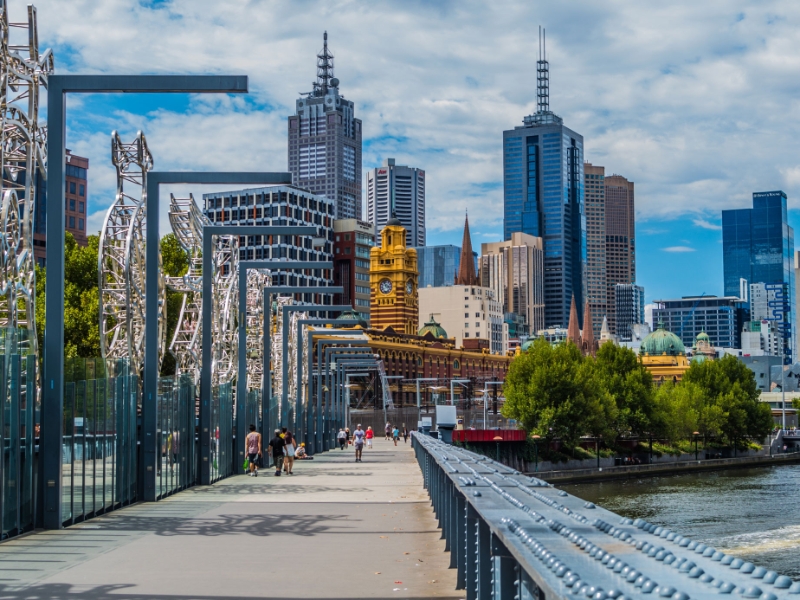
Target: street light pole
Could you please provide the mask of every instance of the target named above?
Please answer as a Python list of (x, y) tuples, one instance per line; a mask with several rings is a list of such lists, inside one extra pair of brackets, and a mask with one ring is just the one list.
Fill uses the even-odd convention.
[(535, 472), (538, 472), (538, 444), (540, 437), (539, 435), (533, 435), (532, 438), (534, 440), (535, 448)]
[[(488, 387), (484, 387), (482, 391), (484, 396), (484, 407), (483, 424), (485, 430), (486, 428), (487, 411), (488, 397)], [(487, 381), (484, 386), (495, 385), (502, 385), (504, 382), (494, 381)]]
[(421, 421), (421, 410), (420, 387), (420, 381), (437, 381), (437, 378), (416, 378), (416, 395), (418, 414), (418, 428)]
[(695, 459), (698, 460), (698, 446), (699, 432), (695, 431), (693, 433), (695, 440)]
[(453, 405), (454, 403), (454, 384), (459, 383), (457, 384), (463, 385), (471, 381), (467, 379), (456, 379), (450, 381), (450, 404)]

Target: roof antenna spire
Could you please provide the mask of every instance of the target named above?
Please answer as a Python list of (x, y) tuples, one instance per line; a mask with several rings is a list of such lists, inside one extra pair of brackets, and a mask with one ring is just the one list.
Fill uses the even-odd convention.
[(334, 78), (334, 55), (328, 50), (327, 39), (327, 31), (325, 31), (323, 36), (324, 44), (322, 51), (317, 56), (317, 81), (314, 85), (315, 95), (324, 96), (327, 92), (332, 79)]
[(537, 103), (538, 113), (549, 113), (549, 63), (546, 58), (546, 30), (540, 26), (539, 29), (539, 59), (537, 62)]

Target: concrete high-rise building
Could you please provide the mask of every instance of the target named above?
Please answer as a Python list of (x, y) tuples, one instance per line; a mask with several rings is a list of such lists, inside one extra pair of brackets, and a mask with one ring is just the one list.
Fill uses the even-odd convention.
[(795, 250), (793, 228), (789, 226), (787, 215), (787, 195), (781, 191), (753, 193), (753, 208), (722, 211), (724, 289), (727, 296), (740, 295), (741, 280), (745, 278), (750, 284), (762, 283), (773, 289), (780, 289), (785, 296), (782, 308), (786, 313), (782, 323), (782, 332), (785, 348), (782, 354), (786, 356), (787, 365), (797, 358), (796, 334), (796, 285), (793, 259)]
[(563, 119), (549, 109), (549, 64), (542, 46), (537, 64), (537, 86), (538, 108), (536, 113), (524, 118), (523, 125), (503, 132), (504, 200), (504, 239), (509, 240), (515, 231), (542, 238), (544, 245), (545, 299), (545, 323), (547, 327), (559, 325), (566, 326), (573, 296), (578, 306), (583, 306), (586, 239), (586, 224), (584, 216), (583, 137), (563, 124)]
[[(543, 244), (541, 238), (514, 231), (508, 241), (481, 244), (480, 271), (481, 286), (494, 290), (495, 296), (503, 308), (505, 321), (516, 334), (533, 334), (545, 328), (544, 279), (544, 259)], [(519, 331), (518, 322), (512, 315), (522, 317), (525, 331)]]
[(344, 294), (334, 294), (334, 303), (351, 305), (361, 318), (368, 322), (370, 313), (370, 252), (375, 243), (374, 225), (355, 219), (346, 219), (333, 221), (335, 239), (333, 244), (334, 252), (334, 266), (333, 273), (334, 285), (344, 287)]
[(394, 216), (398, 219), (406, 230), (406, 241), (408, 246), (417, 247), (426, 246), (425, 209), (425, 172), (419, 168), (397, 165), (394, 158), (386, 158), (382, 166), (366, 172), (367, 208), (367, 220), (374, 224), (378, 236), (387, 222)]
[(317, 80), (313, 85), (313, 90), (296, 101), (296, 114), (288, 117), (288, 162), (294, 185), (308, 190), (317, 195), (323, 195), (334, 204), (336, 219), (362, 219), (362, 205), (361, 173), (362, 165), (362, 121), (355, 118), (354, 103), (344, 98), (339, 92), (339, 80), (335, 77), (333, 56), (327, 48), (327, 31), (324, 35), (324, 48), (317, 57)]
[[(88, 177), (89, 159), (73, 154), (67, 148), (65, 166), (65, 230), (72, 234), (78, 245), (84, 246), (88, 245), (87, 232), (88, 198)], [(34, 259), (38, 265), (45, 266), (46, 262), (46, 182), (37, 174), (35, 212), (33, 227)]]
[(627, 342), (633, 340), (633, 326), (645, 323), (644, 309), (645, 299), (643, 287), (633, 284), (616, 284), (614, 293), (615, 301), (616, 337), (621, 341)]
[[(437, 246), (424, 246), (416, 247), (419, 270), (419, 288), (432, 287), (445, 287), (454, 285), (459, 269), (460, 263), (461, 247), (453, 245), (441, 245)], [(473, 252), (473, 260), (477, 273), (478, 267), (478, 258), (477, 253)]]
[[(795, 287), (795, 293), (794, 304), (795, 314), (798, 314), (797, 305), (798, 301), (800, 301), (800, 251), (794, 251), (794, 265)], [(800, 352), (800, 328), (796, 328), (796, 347)]]
[(618, 284), (627, 285), (636, 283), (635, 221), (634, 204), (634, 183), (619, 175), (609, 175), (604, 178), (605, 212), (604, 216), (606, 240), (606, 276), (607, 288), (608, 322), (611, 333), (619, 336), (616, 313), (616, 302), (615, 295)]
[(593, 332), (595, 337), (599, 337), (604, 319), (609, 314), (606, 254), (605, 196), (605, 167), (584, 163), (584, 180), (586, 223), (586, 260), (585, 283), (587, 299), (591, 308)]
[[(279, 259), (305, 261), (333, 261), (333, 203), (324, 198), (293, 186), (270, 186), (258, 188), (203, 194), (204, 213), (216, 225), (281, 225), (316, 226), (323, 241), (319, 246), (308, 236), (240, 236), (239, 254), (241, 260)], [(306, 286), (327, 286), (332, 284), (331, 269), (309, 269), (301, 271), (282, 271), (277, 267), (272, 270), (273, 285)], [(297, 294), (297, 299), (309, 303), (332, 304), (332, 294), (326, 293)]]

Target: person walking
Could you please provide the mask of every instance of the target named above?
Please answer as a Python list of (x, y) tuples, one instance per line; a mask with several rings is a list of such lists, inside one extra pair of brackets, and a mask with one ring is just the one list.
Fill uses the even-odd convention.
[(349, 428), (345, 428), (346, 440), (346, 442), (348, 446), (352, 443), (351, 440), (351, 433)]
[(362, 455), (364, 444), (365, 436), (365, 432), (359, 423), (355, 432), (354, 433), (354, 438), (355, 456), (356, 454), (355, 462), (362, 462)]
[(293, 475), (293, 468), (296, 446), (296, 442), (292, 434), (285, 426), (282, 430), (284, 437), (285, 446), (284, 449), (284, 472), (286, 472), (290, 475)]
[(275, 476), (280, 476), (284, 460), (284, 455), (283, 451), (285, 446), (285, 442), (281, 435), (281, 430), (277, 428), (274, 432), (274, 437), (270, 440), (269, 445), (271, 449), (275, 472)]
[(391, 429), (391, 425), (388, 421), (385, 426), (385, 438), (388, 442), (390, 438)]
[(368, 427), (365, 434), (366, 444), (367, 448), (371, 449), (372, 447), (372, 442), (374, 435), (373, 427), (369, 426)]
[(340, 450), (344, 450), (347, 443), (347, 437), (345, 431), (341, 427), (337, 436), (337, 440), (340, 446)]
[(409, 435), (408, 429), (407, 429), (404, 424), (402, 434), (404, 439), (404, 443), (407, 443)]
[(395, 446), (397, 446), (400, 434), (399, 429), (395, 426), (392, 432), (392, 436), (394, 443)]
[(260, 433), (256, 432), (256, 428), (254, 424), (249, 425), (249, 431), (245, 441), (245, 452), (248, 458), (249, 466), (249, 476), (254, 477), (258, 477), (258, 466), (257, 461), (262, 456), (261, 443), (262, 437)]

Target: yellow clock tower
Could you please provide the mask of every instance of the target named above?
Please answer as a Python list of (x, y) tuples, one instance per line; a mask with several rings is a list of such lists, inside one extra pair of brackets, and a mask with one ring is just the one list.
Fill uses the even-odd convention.
[(419, 315), (418, 310), (418, 277), (417, 254), (415, 249), (406, 247), (406, 232), (398, 218), (392, 217), (381, 231), (381, 246), (372, 248), (370, 258), (370, 281), (371, 293), (370, 326), (375, 329), (383, 330), (391, 326), (395, 332), (416, 335), (418, 330)]

